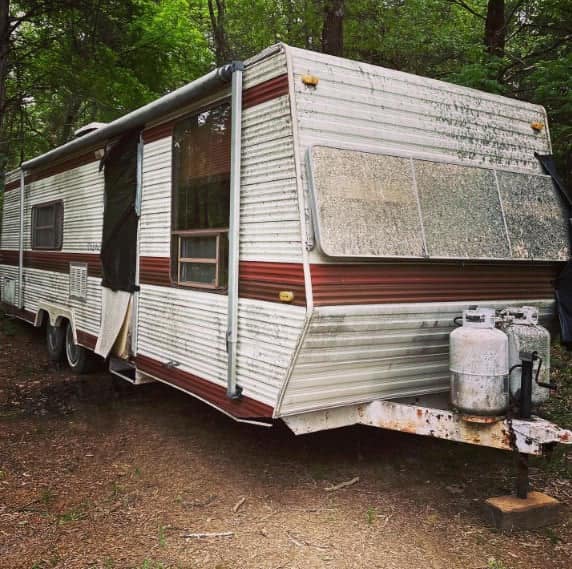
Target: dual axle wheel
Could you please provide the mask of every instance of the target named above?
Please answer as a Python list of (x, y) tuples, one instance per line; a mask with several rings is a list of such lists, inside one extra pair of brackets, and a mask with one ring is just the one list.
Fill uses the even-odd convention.
[(49, 358), (52, 362), (61, 362), (65, 359), (72, 372), (78, 374), (82, 374), (89, 371), (92, 357), (91, 353), (85, 348), (75, 343), (71, 324), (69, 322), (65, 325), (53, 326), (48, 322), (46, 329), (46, 340)]

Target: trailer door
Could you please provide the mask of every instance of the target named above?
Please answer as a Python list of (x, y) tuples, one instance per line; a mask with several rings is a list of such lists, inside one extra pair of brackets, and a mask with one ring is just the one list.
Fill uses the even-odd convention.
[(125, 355), (129, 333), (133, 295), (137, 288), (137, 239), (139, 214), (137, 204), (138, 176), (138, 151), (140, 140), (140, 131), (130, 131), (118, 140), (108, 145), (102, 163), (104, 170), (104, 212), (102, 242), (100, 255), (103, 275), (102, 314), (101, 326), (95, 351), (106, 358), (114, 346), (116, 355)]

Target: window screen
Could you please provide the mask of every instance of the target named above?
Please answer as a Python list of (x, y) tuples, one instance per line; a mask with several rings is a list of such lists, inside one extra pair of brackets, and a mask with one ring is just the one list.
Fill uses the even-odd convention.
[(216, 288), (226, 287), (227, 268), (228, 231), (230, 199), (230, 104), (224, 103), (192, 115), (182, 120), (175, 126), (173, 140), (172, 243), (173, 267), (173, 280), (183, 285)]
[(566, 260), (569, 255), (568, 221), (566, 209), (549, 176), (515, 173), (473, 166), (453, 164), (320, 146), (313, 146), (308, 153), (309, 177), (313, 195), (317, 232), (321, 249), (328, 256), (410, 258), (428, 257), (452, 259), (511, 259)]
[(63, 236), (63, 201), (57, 201), (38, 205), (32, 207), (32, 249), (55, 250), (61, 249)]

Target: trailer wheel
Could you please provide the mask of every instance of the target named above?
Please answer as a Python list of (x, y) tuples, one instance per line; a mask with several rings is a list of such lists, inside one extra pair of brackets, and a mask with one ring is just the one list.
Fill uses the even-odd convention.
[(82, 374), (87, 373), (90, 369), (91, 355), (87, 349), (75, 343), (72, 326), (68, 323), (65, 336), (65, 351), (67, 362), (72, 372), (76, 374)]
[(46, 342), (49, 360), (53, 362), (60, 362), (64, 359), (65, 349), (66, 328), (63, 326), (53, 326), (48, 322), (46, 326)]

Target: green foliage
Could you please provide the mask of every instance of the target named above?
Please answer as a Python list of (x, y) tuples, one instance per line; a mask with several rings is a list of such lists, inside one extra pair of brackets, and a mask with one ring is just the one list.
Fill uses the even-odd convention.
[[(209, 71), (223, 53), (226, 59), (245, 59), (277, 41), (320, 51), (325, 0), (228, 0), (220, 3), (209, 0), (75, 0), (12, 0), (12, 15), (24, 18), (11, 38), (7, 84), (7, 110), (0, 135), (0, 171), (3, 161), (14, 167), (22, 157), (30, 157), (71, 139), (76, 128), (91, 121), (109, 121)], [(505, 48), (492, 57), (483, 40), (488, 0), (385, 0), (345, 0), (344, 53), (346, 57), (432, 77), (545, 105), (549, 116), (555, 153), (564, 176), (572, 181), (572, 4), (567, 0), (506, 0)]]

